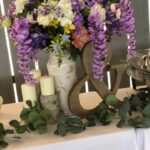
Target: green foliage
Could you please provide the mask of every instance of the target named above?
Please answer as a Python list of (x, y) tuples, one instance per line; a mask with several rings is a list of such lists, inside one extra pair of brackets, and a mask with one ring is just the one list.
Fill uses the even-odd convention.
[(87, 117), (87, 126), (90, 127), (96, 126), (96, 116), (95, 115), (91, 115)]
[(111, 94), (107, 96), (105, 102), (106, 100), (106, 104), (110, 106), (112, 106), (112, 107), (117, 105), (119, 100), (118, 100), (116, 96), (112, 94)]
[(150, 118), (150, 103), (146, 106), (145, 107), (142, 112), (144, 116), (149, 116)]
[(50, 111), (46, 109), (41, 107), (40, 105), (41, 104), (37, 102), (36, 101), (35, 106), (33, 106), (31, 101), (27, 101), (26, 104), (27, 104), (29, 108), (24, 108), (21, 113), (20, 115), (21, 121), (22, 119), (23, 124), (17, 121), (18, 120), (13, 120), (9, 122), (10, 126), (12, 126), (15, 130), (16, 133), (21, 134), (25, 133), (26, 132), (30, 132), (30, 130), (35, 131), (40, 134), (43, 134), (47, 132), (47, 125), (50, 123), (51, 119), (51, 115)]
[(125, 126), (126, 122), (126, 120), (124, 119), (122, 119), (118, 122), (117, 127), (122, 128)]
[[(125, 98), (125, 99), (118, 112), (121, 119), (118, 124), (118, 125), (116, 126), (121, 127), (125, 126), (126, 123), (128, 123), (128, 125), (136, 128), (146, 128), (150, 127), (150, 90), (149, 88), (145, 91), (141, 91), (139, 92), (135, 95), (131, 95), (131, 97), (129, 98)], [(140, 115), (133, 117), (131, 117), (133, 111), (136, 111), (141, 114)]]
[(129, 112), (130, 110), (130, 102), (128, 98), (127, 97), (123, 99), (125, 100), (123, 101), (121, 107), (119, 109), (118, 113), (121, 119), (122, 117), (124, 119)]
[(6, 143), (5, 140), (5, 136), (8, 134), (13, 134), (14, 133), (13, 130), (7, 130), (5, 129), (3, 124), (1, 122), (0, 124), (0, 149), (6, 148), (8, 145), (7, 141)]
[(82, 132), (84, 131), (86, 127), (82, 120), (80, 118), (76, 117), (65, 117), (61, 115), (58, 119), (57, 130), (56, 129), (55, 134), (62, 136), (64, 136), (69, 132), (74, 133), (72, 134), (77, 134)]
[(100, 122), (102, 125), (107, 125), (111, 123), (113, 119), (116, 112), (115, 109), (109, 107), (107, 104), (101, 103), (98, 110), (96, 114), (97, 118)]

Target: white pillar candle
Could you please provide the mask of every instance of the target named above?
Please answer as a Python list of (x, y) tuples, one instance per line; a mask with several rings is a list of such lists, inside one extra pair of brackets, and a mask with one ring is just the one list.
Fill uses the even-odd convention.
[(34, 70), (36, 69), (30, 71), (30, 73), (31, 75), (32, 73), (33, 77), (36, 81), (36, 83), (39, 83), (41, 75), (41, 71), (39, 70)]
[(3, 103), (3, 98), (4, 97), (0, 96), (0, 110), (1, 108), (1, 107)]
[(27, 83), (21, 85), (21, 86), (23, 101), (26, 102), (28, 100), (32, 101), (32, 105), (33, 104), (35, 103), (33, 102), (37, 100), (36, 89), (35, 85), (25, 84)]
[(54, 84), (54, 80), (53, 76), (44, 76), (40, 78), (41, 93), (43, 96), (48, 96), (56, 94), (55, 93)]

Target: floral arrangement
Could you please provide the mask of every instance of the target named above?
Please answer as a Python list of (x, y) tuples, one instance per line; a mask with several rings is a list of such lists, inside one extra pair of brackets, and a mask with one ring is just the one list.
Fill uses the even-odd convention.
[(103, 80), (103, 72), (105, 65), (104, 61), (107, 55), (108, 50), (105, 44), (110, 41), (112, 35), (116, 34), (121, 35), (125, 30), (127, 34), (128, 52), (128, 57), (134, 56), (135, 52), (135, 37), (134, 39), (135, 28), (133, 15), (133, 11), (130, 0), (13, 0), (9, 7), (8, 11), (6, 15), (0, 18), (0, 22), (1, 26), (8, 27), (9, 36), (14, 42), (17, 48), (18, 60), (20, 71), (24, 78), (27, 83), (35, 84), (35, 82), (29, 68), (30, 61), (34, 59), (38, 59), (38, 49), (50, 48), (51, 53), (53, 53), (61, 59), (65, 53), (70, 53), (70, 56), (73, 57), (73, 51), (79, 49), (81, 50), (88, 41), (92, 41), (94, 46), (93, 47), (93, 70), (94, 78), (99, 80)]

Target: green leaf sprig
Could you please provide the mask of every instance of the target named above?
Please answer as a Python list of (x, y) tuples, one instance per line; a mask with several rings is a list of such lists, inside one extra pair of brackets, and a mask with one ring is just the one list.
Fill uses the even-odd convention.
[(5, 140), (5, 136), (8, 134), (14, 134), (14, 131), (12, 130), (6, 129), (8, 130), (5, 129), (3, 124), (1, 122), (0, 124), (0, 150), (7, 147), (8, 145), (8, 144)]
[(50, 124), (52, 117), (51, 118), (51, 113), (48, 109), (42, 108), (42, 107), (39, 102), (35, 102), (35, 106), (33, 106), (31, 101), (27, 101), (26, 104), (27, 104), (29, 108), (24, 108), (21, 113), (20, 115), (21, 121), (22, 122), (16, 121), (18, 120), (13, 120), (9, 122), (10, 126), (12, 126), (15, 130), (16, 133), (21, 134), (25, 133), (26, 132), (35, 131), (39, 134), (43, 134), (47, 132), (47, 125)]
[(82, 132), (86, 129), (86, 125), (84, 123), (80, 118), (76, 117), (66, 117), (62, 115), (60, 116), (59, 116), (57, 124), (57, 128), (55, 132), (56, 135), (64, 136), (69, 132), (74, 133), (72, 134), (77, 134)]

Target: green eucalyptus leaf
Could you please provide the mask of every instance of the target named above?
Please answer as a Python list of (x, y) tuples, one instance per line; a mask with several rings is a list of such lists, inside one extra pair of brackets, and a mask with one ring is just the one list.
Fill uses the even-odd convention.
[(86, 129), (80, 126), (71, 126), (70, 131), (71, 133), (76, 134), (77, 134), (82, 132)]
[(15, 128), (18, 128), (20, 125), (19, 121), (15, 120), (13, 120), (9, 122), (9, 125)]
[(101, 125), (106, 125), (110, 123), (110, 121), (111, 123), (114, 117), (114, 114), (116, 113), (110, 112), (108, 111), (110, 110), (105, 109), (101, 111), (98, 117), (98, 120), (103, 124)]
[(50, 121), (52, 117), (51, 114), (51, 113), (48, 109), (45, 109), (41, 110), (40, 114), (43, 119), (47, 121)]
[(143, 118), (141, 116), (137, 116), (133, 118), (130, 118), (127, 120), (129, 125), (136, 128), (142, 128), (143, 127), (142, 123), (143, 125)]
[(0, 123), (0, 136), (3, 132), (4, 133), (5, 130), (3, 125), (4, 124)]
[(101, 103), (98, 108), (97, 114), (98, 114), (102, 111), (108, 109), (108, 107), (105, 103)]
[(143, 110), (143, 115), (148, 116), (150, 116), (150, 102)]
[(90, 127), (96, 126), (96, 117), (92, 115), (90, 116), (88, 116), (87, 119), (88, 123), (87, 121), (87, 126)]
[(57, 127), (57, 134), (63, 136), (65, 136), (67, 134), (68, 130), (68, 126), (65, 124), (59, 124)]
[(136, 94), (138, 95), (136, 95), (141, 101), (145, 101), (147, 96), (148, 95), (144, 92), (146, 91), (142, 91)]
[(46, 122), (41, 119), (37, 119), (39, 120), (36, 120), (33, 122), (33, 126), (35, 129), (39, 127), (40, 126), (41, 126), (45, 125), (46, 127)]
[(42, 109), (41, 104), (39, 102), (35, 101), (35, 107), (37, 111), (41, 111)]
[(122, 128), (125, 126), (126, 122), (126, 120), (124, 119), (122, 119), (118, 122), (117, 127)]
[(27, 120), (28, 118), (28, 116), (30, 112), (30, 110), (26, 108), (25, 108), (21, 111), (20, 118), (23, 120)]
[(38, 134), (42, 134), (46, 133), (48, 129), (47, 128), (44, 124), (43, 126), (38, 126), (40, 127), (36, 128), (36, 130)]
[(72, 124), (76, 125), (83, 126), (83, 123), (80, 118), (74, 117), (72, 118), (68, 118), (66, 119), (66, 123), (69, 125), (74, 125)]
[(108, 110), (106, 109), (105, 109), (101, 111), (98, 117), (98, 120), (103, 121), (107, 114), (108, 114)]
[(103, 125), (107, 125), (112, 122), (112, 121), (114, 117), (114, 113), (110, 112), (111, 113), (107, 113), (105, 117), (103, 118), (102, 123)]
[(14, 134), (14, 131), (9, 129), (7, 129), (6, 131), (5, 129), (5, 134)]
[(128, 99), (129, 98), (125, 98), (125, 99), (120, 108), (118, 112), (120, 117), (123, 118), (125, 118), (127, 114), (130, 110), (130, 103)]
[(108, 95), (105, 100), (106, 104), (110, 106), (116, 106), (118, 104), (118, 100), (116, 96), (112, 94), (110, 95)]
[(21, 137), (17, 136), (13, 136), (14, 139), (21, 139)]
[(4, 141), (0, 141), (0, 150), (6, 148), (8, 145), (8, 143)]
[(34, 121), (39, 119), (40, 116), (39, 115), (36, 111), (32, 111), (34, 112), (30, 112), (28, 118), (28, 119), (30, 122), (34, 122)]
[(131, 106), (135, 109), (141, 106), (142, 102), (140, 98), (138, 96), (134, 96), (131, 100)]
[(32, 103), (33, 102), (29, 100), (27, 101), (26, 102), (27, 106), (30, 108), (34, 107), (33, 106)]
[(20, 126), (15, 129), (16, 133), (20, 134), (24, 134), (26, 131), (26, 126)]
[(31, 131), (35, 131), (35, 129), (32, 123), (30, 123), (29, 122), (28, 127)]

